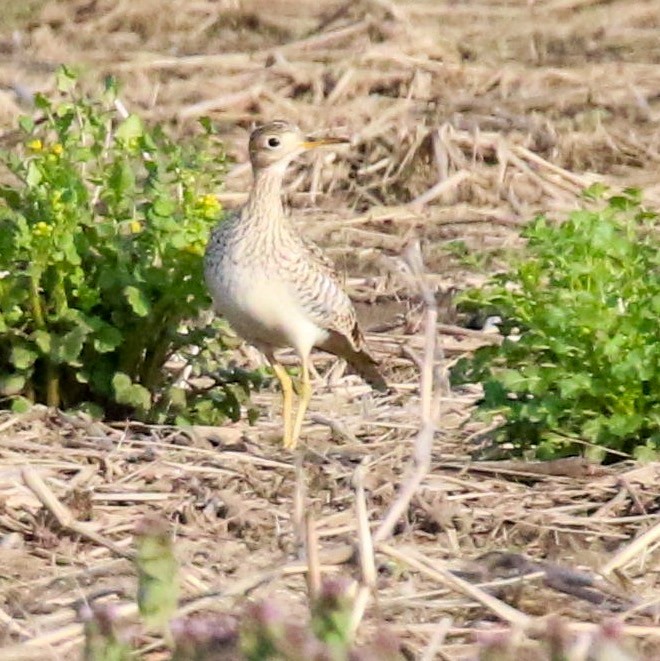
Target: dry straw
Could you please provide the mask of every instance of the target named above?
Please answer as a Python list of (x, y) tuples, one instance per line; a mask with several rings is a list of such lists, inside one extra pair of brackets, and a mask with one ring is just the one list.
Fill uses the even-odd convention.
[[(33, 90), (51, 90), (53, 62), (83, 63), (90, 87), (107, 72), (122, 77), (124, 106), (150, 120), (164, 120), (184, 138), (202, 113), (216, 120), (231, 157), (237, 160), (219, 197), (228, 208), (242, 201), (249, 177), (243, 145), (252, 122), (285, 116), (317, 134), (342, 132), (353, 140), (347, 153), (300, 164), (287, 189), (287, 200), (306, 235), (322, 244), (341, 269), (370, 329), (369, 342), (386, 366), (393, 393), (381, 399), (329, 357), (316, 355), (315, 366), (329, 387), (314, 396), (303, 475), (274, 441), (278, 428), (274, 393), (266, 390), (254, 399), (264, 413), (255, 428), (243, 423), (216, 430), (101, 423), (41, 409), (0, 418), (1, 621), (4, 659), (62, 658), (80, 648), (82, 630), (74, 615), (81, 600), (115, 602), (123, 616), (134, 617), (135, 578), (129, 560), (134, 522), (154, 510), (176, 522), (176, 550), (184, 570), (182, 614), (205, 609), (232, 609), (248, 594), (256, 598), (278, 592), (296, 613), (324, 571), (347, 571), (359, 536), (359, 582), (364, 595), (353, 616), (361, 634), (386, 619), (416, 657), (460, 659), (474, 655), (474, 626), (495, 619), (523, 630), (560, 611), (574, 634), (591, 636), (598, 622), (615, 614), (650, 659), (660, 650), (657, 595), (659, 465), (624, 461), (606, 470), (576, 461), (551, 464), (472, 461), (471, 456), (486, 430), (469, 418), (478, 390), (449, 391), (442, 382), (449, 364), (498, 336), (459, 326), (448, 294), (485, 277), (456, 258), (456, 245), (466, 245), (485, 267), (499, 269), (501, 251), (519, 247), (518, 228), (536, 212), (573, 209), (579, 189), (593, 181), (645, 187), (648, 202), (659, 203), (658, 89), (657, 2), (570, 0), (459, 3), (373, 0), (195, 2), (183, 13), (176, 2), (100, 0), (93, 11), (77, 2), (50, 2), (30, 27), (2, 35), (0, 114), (3, 148), (17, 141), (11, 128)], [(403, 252), (413, 287), (392, 275), (387, 261)], [(420, 236), (426, 270), (423, 279), (416, 249), (404, 253), (414, 234)], [(253, 367), (254, 355), (237, 351), (236, 362)], [(318, 553), (299, 558), (302, 542)]]

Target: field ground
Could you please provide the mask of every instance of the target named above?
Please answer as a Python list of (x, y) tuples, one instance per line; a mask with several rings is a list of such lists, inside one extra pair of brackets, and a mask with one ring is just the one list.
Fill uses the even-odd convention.
[[(356, 533), (352, 477), (362, 461), (371, 522), (376, 529), (411, 465), (413, 439), (420, 424), (418, 374), (411, 357), (423, 348), (420, 306), (396, 275), (398, 256), (414, 235), (420, 238), (430, 281), (440, 302), (439, 371), (494, 336), (461, 328), (450, 303), (450, 294), (506, 263), (507, 253), (519, 245), (518, 227), (540, 210), (553, 214), (575, 207), (579, 191), (593, 181), (644, 188), (647, 202), (660, 205), (660, 4), (659, 0), (414, 1), (196, 0), (184, 4), (173, 0), (55, 1), (3, 4), (0, 26), (0, 136), (8, 136), (34, 91), (53, 91), (55, 66), (63, 62), (79, 66), (90, 89), (111, 72), (121, 80), (124, 105), (149, 120), (165, 121), (183, 140), (201, 115), (212, 116), (234, 162), (220, 197), (227, 208), (240, 203), (249, 184), (245, 142), (252, 122), (286, 116), (316, 134), (337, 133), (352, 137), (351, 147), (298, 165), (286, 195), (304, 233), (325, 247), (345, 273), (370, 332), (369, 339), (393, 386), (392, 394), (379, 396), (324, 355), (315, 359), (321, 374), (303, 439), (307, 449), (303, 470), (278, 446), (279, 402), (274, 388), (255, 398), (263, 414), (254, 428), (242, 423), (215, 430), (151, 428), (129, 423), (99, 424), (47, 410), (0, 417), (0, 624), (4, 659), (64, 659), (82, 645), (76, 606), (94, 597), (117, 602), (130, 615), (136, 575), (124, 554), (132, 545), (134, 525), (147, 512), (160, 512), (174, 523), (188, 609), (238, 609), (246, 597), (276, 596), (295, 613), (305, 601), (305, 582), (296, 535), (294, 499), (316, 519), (321, 562), (347, 574), (358, 574), (343, 552)], [(577, 460), (547, 465), (472, 460), (483, 429), (468, 419), (477, 391), (450, 391), (441, 379), (432, 467), (395, 536), (377, 548), (378, 600), (370, 602), (360, 633), (366, 637), (382, 621), (399, 633), (413, 658), (420, 658), (440, 624), (445, 630), (435, 658), (474, 659), (474, 631), (560, 613), (578, 636), (613, 615), (622, 616), (631, 646), (647, 659), (660, 658), (658, 543), (630, 545), (644, 532), (660, 525), (660, 465), (624, 461), (606, 469)], [(448, 568), (500, 598), (494, 603), (450, 583)], [(96, 540), (54, 522), (67, 514), (86, 525)], [(260, 358), (248, 349), (236, 352), (236, 362), (252, 365)], [(540, 658), (531, 640), (526, 659)]]

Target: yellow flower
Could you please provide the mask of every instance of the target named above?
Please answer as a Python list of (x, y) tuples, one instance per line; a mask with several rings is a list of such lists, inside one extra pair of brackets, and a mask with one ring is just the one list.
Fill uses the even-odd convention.
[(204, 252), (204, 246), (198, 243), (191, 243), (184, 247), (183, 251), (189, 254), (197, 255), (201, 256)]
[(45, 237), (51, 234), (53, 229), (52, 226), (45, 222), (41, 221), (34, 225), (33, 230), (33, 235), (40, 237)]
[(204, 210), (209, 211), (216, 211), (220, 209), (220, 203), (215, 195), (210, 194), (206, 194), (199, 198), (198, 203)]
[(56, 190), (52, 191), (50, 198), (51, 206), (52, 211), (56, 218), (61, 218), (64, 211), (67, 205), (62, 201), (62, 191), (59, 189)]
[(129, 226), (132, 233), (135, 234), (139, 233), (141, 231), (142, 227), (139, 221), (135, 220), (134, 220), (130, 222)]
[(52, 146), (50, 150), (53, 155), (60, 156), (63, 152), (63, 146), (59, 143), (57, 143)]
[(197, 210), (206, 218), (212, 218), (216, 216), (221, 207), (221, 205), (216, 196), (211, 194), (205, 194), (197, 199), (195, 205)]
[(33, 139), (27, 143), (27, 147), (31, 150), (35, 152), (39, 152), (43, 150), (43, 144), (41, 140), (39, 139)]

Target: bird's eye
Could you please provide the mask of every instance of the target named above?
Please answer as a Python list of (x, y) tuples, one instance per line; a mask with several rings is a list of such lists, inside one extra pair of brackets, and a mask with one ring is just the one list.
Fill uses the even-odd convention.
[(267, 141), (267, 145), (272, 148), (276, 148), (276, 147), (280, 146), (280, 139), (276, 137), (272, 136), (273, 137), (269, 137)]

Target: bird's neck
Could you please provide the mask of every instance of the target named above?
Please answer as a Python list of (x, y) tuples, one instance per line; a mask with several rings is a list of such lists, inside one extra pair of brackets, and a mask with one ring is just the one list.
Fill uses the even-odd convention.
[(279, 221), (285, 217), (281, 198), (282, 184), (285, 168), (274, 166), (254, 171), (254, 183), (243, 210), (243, 220), (251, 224), (268, 226), (273, 224), (271, 219), (275, 218)]

